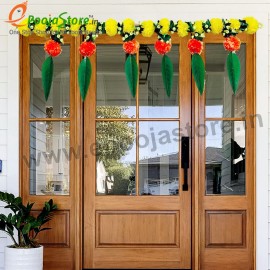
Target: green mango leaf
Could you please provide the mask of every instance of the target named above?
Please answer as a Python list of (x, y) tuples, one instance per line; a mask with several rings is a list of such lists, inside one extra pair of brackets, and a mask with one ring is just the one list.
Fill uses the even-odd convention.
[(171, 93), (173, 81), (173, 65), (171, 59), (166, 55), (164, 55), (162, 59), (162, 74), (163, 82), (166, 92), (166, 93), (169, 98)]
[(130, 91), (133, 97), (137, 96), (136, 95), (137, 86), (138, 78), (138, 67), (135, 56), (133, 55), (129, 55), (126, 60), (125, 65), (125, 71), (126, 77)]
[(193, 54), (192, 59), (192, 73), (197, 87), (201, 95), (203, 94), (205, 83), (205, 68), (204, 63), (200, 55), (198, 54)]
[(80, 64), (78, 71), (78, 82), (79, 80), (80, 93), (83, 101), (85, 100), (88, 90), (90, 84), (91, 76), (92, 72), (91, 63), (88, 57), (84, 57), (86, 58), (83, 58)]
[(227, 71), (230, 83), (233, 90), (234, 94), (237, 92), (239, 83), (241, 70), (241, 66), (239, 58), (237, 54), (233, 52), (230, 52), (227, 57)]
[(49, 57), (47, 57), (42, 66), (42, 84), (46, 101), (47, 101), (50, 93), (52, 83), (53, 75), (53, 68), (54, 70), (53, 60), (51, 56)]

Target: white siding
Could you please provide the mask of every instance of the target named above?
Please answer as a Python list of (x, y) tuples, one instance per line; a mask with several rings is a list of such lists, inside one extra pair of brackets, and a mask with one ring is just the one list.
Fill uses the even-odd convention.
[[(155, 20), (162, 17), (167, 17), (175, 19), (180, 18), (190, 20), (194, 20), (198, 18), (217, 17), (241, 17), (256, 14), (269, 14), (269, 25), (270, 23), (270, 4), (269, 0), (260, 0), (258, 5), (257, 0), (200, 0), (191, 0), (187, 1), (173, 0), (168, 1), (148, 0), (117, 0), (119, 1), (109, 0), (94, 1), (84, 0), (73, 1), (63, 0), (56, 1), (50, 0), (30, 0), (28, 3), (28, 14), (48, 16), (49, 13), (56, 14), (66, 11), (75, 16), (86, 16), (91, 15), (102, 20), (112, 17), (120, 20), (127, 17), (131, 17), (138, 21), (145, 19), (151, 19)], [(18, 114), (19, 110), (18, 103), (18, 37), (9, 35), (9, 29), (7, 24), (2, 20), (8, 18), (8, 12), (13, 7), (11, 6), (23, 2), (18, 0), (13, 0), (9, 1), (2, 1), (0, 11), (0, 116), (0, 159), (3, 159), (3, 171), (0, 175), (0, 190), (6, 190), (11, 192), (18, 193), (19, 180), (18, 179)], [(0, 233), (0, 270), (3, 270), (3, 255), (4, 247), (8, 241), (4, 235)], [(268, 237), (269, 249), (269, 264), (268, 268), (270, 268), (270, 173), (265, 179), (269, 184), (269, 202), (268, 206), (269, 210), (269, 232), (264, 234), (266, 239)], [(265, 99), (261, 106), (267, 106), (269, 114), (268, 118), (270, 121), (270, 87), (269, 90), (269, 100)], [(269, 61), (268, 76), (270, 84), (270, 46), (269, 49)], [(270, 128), (268, 121), (262, 123)], [(269, 39), (270, 45), (270, 32), (267, 38), (265, 35), (265, 40)], [(266, 149), (267, 141), (262, 141)], [(0, 205), (0, 213), (4, 207)], [(257, 70), (261, 73), (260, 68), (258, 65)], [(270, 149), (270, 137), (268, 143)], [(270, 166), (270, 155), (269, 157), (269, 168)], [(267, 270), (262, 268), (256, 270)]]
[[(7, 70), (8, 64), (8, 45), (7, 28), (3, 27), (5, 31), (0, 30), (0, 159), (3, 160), (3, 169), (1, 174), (0, 172), (0, 190), (5, 191), (7, 190), (7, 149), (8, 145), (7, 141), (8, 125), (7, 116), (8, 118), (8, 74)], [(7, 241), (6, 237), (7, 236), (0, 232), (0, 269), (2, 270), (4, 265), (4, 247)], [(3, 206), (4, 205), (0, 204), (0, 212), (3, 212)], [(2, 27), (3, 23), (4, 22), (0, 21)]]

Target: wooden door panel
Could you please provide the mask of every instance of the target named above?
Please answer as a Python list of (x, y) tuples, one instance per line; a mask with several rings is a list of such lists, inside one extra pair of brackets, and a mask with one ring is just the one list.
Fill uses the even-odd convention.
[[(58, 210), (54, 215), (53, 219), (48, 222), (45, 227), (50, 228), (54, 228), (52, 229), (38, 235), (38, 242), (46, 247), (61, 247), (66, 248), (70, 247), (70, 211), (68, 211)], [(33, 210), (34, 214), (35, 216), (35, 210), (34, 212)]]
[(231, 247), (245, 247), (246, 239), (246, 211), (206, 211), (206, 247), (226, 248)]
[(178, 232), (179, 222), (179, 212), (174, 212), (166, 211), (162, 212), (144, 211), (96, 211), (96, 247), (119, 247), (123, 246), (128, 247), (136, 246), (141, 247), (149, 246), (153, 247), (166, 246), (179, 246), (179, 236)]
[(170, 261), (172, 262), (154, 261), (139, 261), (139, 260), (128, 262), (122, 262), (120, 263), (115, 261), (95, 261), (93, 267), (97, 269), (180, 269), (181, 267), (180, 263), (178, 262)]

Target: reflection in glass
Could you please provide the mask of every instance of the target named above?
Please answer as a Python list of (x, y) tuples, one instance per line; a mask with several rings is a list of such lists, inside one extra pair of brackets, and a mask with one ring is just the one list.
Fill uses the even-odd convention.
[(206, 121), (206, 156), (205, 160), (206, 180), (206, 193), (209, 194), (234, 195), (241, 195), (245, 194), (245, 121)]
[(124, 70), (125, 60), (125, 56), (121, 45), (97, 45), (97, 98), (96, 102), (97, 110), (97, 118), (126, 118), (135, 117), (136, 113), (136, 99), (132, 97), (131, 93), (130, 93)]
[(231, 87), (227, 73), (226, 65), (226, 61), (228, 53), (224, 48), (222, 44), (207, 44), (206, 47), (206, 117), (245, 117), (246, 89), (246, 49), (245, 44), (241, 44), (241, 48), (238, 54), (241, 64), (241, 72), (239, 84), (237, 93), (234, 95)]
[(105, 121), (107, 122), (97, 122), (96, 129), (96, 195), (136, 195), (135, 182), (136, 154), (136, 144), (135, 140), (136, 134), (136, 125), (132, 122), (125, 122), (119, 121), (111, 122)]
[(175, 121), (169, 122), (162, 121), (156, 122), (141, 122), (139, 125), (139, 179), (139, 191), (140, 195), (179, 195), (179, 163), (178, 159), (179, 155), (179, 122)]
[(30, 188), (30, 195), (69, 195), (69, 171), (70, 149), (70, 122), (32, 122), (30, 125)]
[(31, 93), (30, 108), (30, 118), (65, 118), (69, 117), (70, 97), (70, 49), (69, 45), (62, 45), (62, 52), (60, 57), (54, 57), (54, 76), (52, 85), (49, 97), (47, 103), (44, 96), (42, 84), (41, 75), (41, 71), (42, 65), (47, 55), (44, 50), (44, 45), (31, 45), (30, 48), (31, 65), (30, 78), (31, 85), (30, 88)]
[[(178, 87), (179, 51), (179, 46), (174, 45), (168, 55), (172, 61), (174, 68), (173, 85), (170, 98), (166, 96), (166, 91), (164, 88), (161, 71), (161, 64), (162, 58), (155, 51), (154, 45), (147, 45), (147, 48), (151, 51), (152, 55), (150, 63), (149, 73), (147, 79), (140, 80), (140, 85), (139, 100), (140, 104), (139, 111), (141, 118), (179, 118), (179, 106), (178, 108), (179, 100), (178, 96), (179, 94)], [(147, 66), (140, 62), (140, 72), (145, 79)], [(144, 56), (140, 53), (139, 61)]]

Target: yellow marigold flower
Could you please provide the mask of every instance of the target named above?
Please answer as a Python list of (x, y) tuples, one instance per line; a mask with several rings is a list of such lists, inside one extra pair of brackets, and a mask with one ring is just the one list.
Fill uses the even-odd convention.
[(105, 22), (105, 26), (106, 34), (110, 36), (115, 36), (117, 34), (117, 30), (118, 24), (116, 20), (113, 19), (109, 19)]
[(253, 17), (247, 17), (243, 19), (246, 20), (247, 24), (248, 24), (247, 31), (248, 34), (252, 34), (256, 33), (256, 32), (258, 29), (260, 25), (258, 21)]
[(222, 19), (218, 18), (213, 18), (210, 20), (211, 26), (211, 32), (214, 34), (220, 34), (222, 32), (223, 28), (223, 23)]
[(188, 35), (189, 25), (187, 23), (180, 20), (178, 22), (178, 34), (180, 37), (184, 37)]
[(33, 31), (37, 36), (45, 37), (46, 35), (46, 31), (47, 25), (40, 22), (41, 23), (36, 24)]
[(65, 24), (64, 26), (64, 20), (61, 18), (56, 18), (58, 19), (54, 22), (52, 22), (51, 27), (51, 31), (54, 32), (60, 31), (60, 30), (64, 28)]
[(79, 34), (79, 32), (81, 24), (79, 23), (75, 23), (77, 24), (71, 24), (70, 27), (71, 35), (74, 36), (78, 36)]
[(168, 34), (170, 27), (170, 21), (166, 18), (161, 19), (159, 22), (160, 27), (161, 25), (160, 33), (163, 35)]
[(233, 19), (233, 18), (229, 20), (230, 26), (231, 28), (237, 31), (237, 29), (238, 31), (241, 25), (239, 20), (237, 19)]
[(200, 34), (204, 32), (202, 23), (204, 23), (200, 20), (198, 21), (196, 21), (193, 26), (193, 27), (195, 31), (196, 32), (200, 33)]
[(28, 18), (24, 19), (24, 20), (20, 22), (20, 26), (18, 26), (18, 31), (19, 31), (21, 35), (26, 36), (27, 36), (31, 35), (31, 31), (28, 26)]
[(96, 32), (97, 25), (97, 21), (95, 20), (91, 20), (93, 19), (89, 20), (88, 24), (86, 26), (86, 30), (89, 32), (93, 32), (91, 33)]
[(130, 33), (134, 31), (135, 29), (135, 22), (131, 19), (128, 18), (124, 20), (123, 23), (123, 32), (126, 33)]
[(143, 28), (142, 35), (145, 37), (151, 37), (153, 34), (155, 30), (155, 26), (153, 22), (154, 21), (149, 20), (147, 21), (143, 21), (141, 25)]

